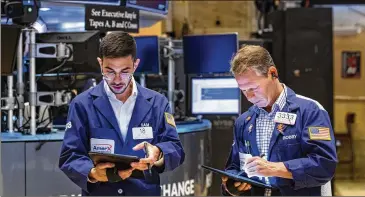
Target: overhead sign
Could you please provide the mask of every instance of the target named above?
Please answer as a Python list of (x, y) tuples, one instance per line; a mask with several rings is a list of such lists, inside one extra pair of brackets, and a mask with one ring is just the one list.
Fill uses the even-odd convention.
[(112, 31), (122, 31), (132, 33), (139, 33), (139, 10), (134, 8), (129, 8), (118, 6), (112, 6), (90, 5), (85, 5), (85, 30), (89, 30)]

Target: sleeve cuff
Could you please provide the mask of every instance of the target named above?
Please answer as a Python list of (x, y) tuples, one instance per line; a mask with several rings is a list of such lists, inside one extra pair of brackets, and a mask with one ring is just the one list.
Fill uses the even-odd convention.
[(306, 187), (306, 177), (303, 166), (303, 165), (299, 158), (299, 160), (291, 160), (284, 162), (283, 162), (286, 168), (292, 173), (294, 183), (295, 184), (291, 186), (296, 190), (299, 189)]
[(159, 146), (155, 146), (158, 148), (159, 148), (160, 152), (160, 154), (157, 161), (153, 164), (155, 165), (153, 165), (158, 172), (159, 173), (163, 173), (165, 169), (165, 165), (164, 154), (162, 150)]
[[(90, 183), (97, 183), (98, 181), (97, 180), (92, 178), (88, 175), (87, 177), (87, 181)], [(91, 173), (91, 170), (90, 171)]]
[(96, 183), (99, 182), (95, 179), (90, 179), (88, 176), (87, 181), (90, 183)]

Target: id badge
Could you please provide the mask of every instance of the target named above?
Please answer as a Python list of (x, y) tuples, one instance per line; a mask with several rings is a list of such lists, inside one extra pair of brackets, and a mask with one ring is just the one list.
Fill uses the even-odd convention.
[(293, 125), (295, 124), (297, 115), (292, 113), (282, 112), (276, 112), (274, 120), (275, 121), (273, 122), (280, 123), (288, 125)]
[(153, 139), (153, 134), (152, 127), (134, 127), (133, 129), (132, 127), (133, 138), (134, 140), (147, 139)]

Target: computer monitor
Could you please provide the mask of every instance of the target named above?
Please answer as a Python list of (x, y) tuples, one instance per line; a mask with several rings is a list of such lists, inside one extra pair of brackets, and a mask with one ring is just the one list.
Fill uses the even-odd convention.
[(136, 71), (136, 73), (154, 74), (159, 74), (160, 72), (160, 57), (159, 44), (159, 40), (158, 36), (136, 36), (135, 39), (137, 47), (137, 56), (140, 60), (139, 66), (138, 67)]
[(14, 69), (15, 62), (17, 54), (17, 50), (18, 46), (20, 33), (21, 31), (21, 27), (16, 25), (8, 25), (2, 24), (1, 27), (1, 75), (12, 75), (12, 73)]
[(141, 0), (126, 0), (126, 7), (129, 7), (136, 8), (136, 9), (150, 12), (155, 13), (166, 15), (168, 11), (168, 0), (155, 0), (151, 1)]
[(184, 36), (183, 39), (184, 66), (185, 74), (192, 74), (215, 73), (225, 73), (229, 72), (230, 66), (230, 61), (238, 49), (238, 36), (235, 32), (231, 34), (225, 34), (203, 35), (194, 35)]
[[(100, 36), (99, 31), (88, 31), (84, 32), (60, 32), (42, 33), (36, 35), (36, 43), (63, 43), (72, 45), (71, 49), (72, 49), (73, 58), (67, 61), (66, 64), (59, 69), (53, 72), (49, 72), (46, 74), (53, 73), (101, 73), (100, 65), (97, 60), (99, 54), (99, 50)], [(36, 74), (43, 74), (48, 71), (60, 65), (62, 61), (60, 61), (55, 58), (36, 58)]]
[(108, 5), (119, 6), (121, 2), (121, 0), (46, 0), (49, 2), (66, 3), (84, 4), (103, 5)]
[(191, 115), (222, 115), (227, 114), (227, 115), (240, 113), (240, 90), (236, 81), (234, 77), (202, 77), (204, 78), (193, 77), (191, 80)]

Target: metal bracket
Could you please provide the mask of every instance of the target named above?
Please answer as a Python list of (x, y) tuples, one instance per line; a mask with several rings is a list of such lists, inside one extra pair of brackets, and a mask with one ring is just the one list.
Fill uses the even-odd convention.
[[(36, 106), (48, 105), (49, 106), (60, 106), (69, 104), (72, 98), (71, 93), (69, 92), (61, 91), (58, 91), (54, 92), (37, 92), (36, 95)], [(44, 99), (48, 100), (48, 102), (44, 100)], [(49, 98), (44, 98), (47, 97)], [(42, 98), (43, 96), (43, 100)]]
[(62, 60), (67, 58), (69, 62), (73, 60), (73, 56), (71, 52), (73, 50), (73, 46), (71, 44), (57, 43), (58, 44), (50, 43), (36, 43), (35, 45), (36, 49), (35, 56), (37, 58), (57, 58), (58, 61), (62, 61)]
[(177, 44), (180, 44), (181, 41), (175, 41), (171, 40), (172, 46), (168, 45), (163, 47), (164, 53), (164, 58), (168, 58), (177, 59), (181, 57), (182, 57), (183, 53), (183, 51), (179, 46), (178, 48)]
[(15, 104), (15, 98), (13, 97), (3, 97), (5, 98), (1, 98), (1, 110), (12, 110), (17, 108)]

